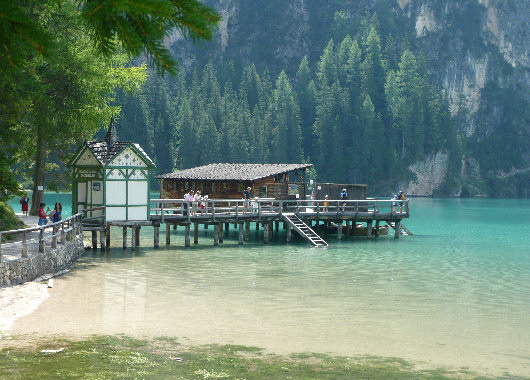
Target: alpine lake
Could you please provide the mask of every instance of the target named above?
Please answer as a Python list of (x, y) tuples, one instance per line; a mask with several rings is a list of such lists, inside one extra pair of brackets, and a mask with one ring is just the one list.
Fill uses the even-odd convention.
[[(371, 239), (355, 237), (338, 241), (333, 233), (325, 237), (331, 246), (326, 249), (312, 248), (300, 238), (286, 244), (282, 227), (266, 246), (252, 223), (250, 241), (240, 247), (236, 230), (232, 225), (219, 246), (213, 247), (213, 228), (199, 230), (199, 243), (185, 248), (183, 227), (171, 232), (171, 245), (166, 246), (162, 235), (160, 249), (153, 249), (153, 228), (142, 227), (140, 249), (122, 249), (121, 229), (112, 229), (112, 247), (105, 252), (87, 251), (67, 274), (54, 279), (54, 287), (47, 290), (47, 296), (28, 314), (15, 320), (11, 327), (0, 333), (0, 378), (175, 378), (196, 379), (219, 378), (273, 379), (382, 378), (530, 378), (530, 200), (413, 198), (410, 202), (410, 219), (402, 221), (415, 235), (394, 239), (392, 230), (389, 235)], [(62, 202), (65, 217), (71, 214), (71, 194), (46, 193), (46, 203)], [(45, 348), (65, 349), (56, 353), (41, 353)], [(18, 211), (17, 199), (9, 203)]]

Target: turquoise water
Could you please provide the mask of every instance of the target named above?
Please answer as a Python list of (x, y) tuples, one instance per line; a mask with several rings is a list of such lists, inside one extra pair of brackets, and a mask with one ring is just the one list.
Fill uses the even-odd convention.
[(401, 357), (420, 366), (466, 367), (486, 374), (530, 376), (530, 200), (460, 199), (411, 199), (411, 218), (404, 223), (416, 235), (395, 240), (390, 236), (369, 240), (360, 238), (338, 241), (331, 234), (326, 239), (331, 243), (329, 249), (312, 249), (301, 239), (286, 245), (283, 230), (267, 246), (260, 242), (260, 235), (251, 227), (251, 243), (237, 246), (237, 232), (232, 226), (219, 247), (213, 247), (212, 228), (200, 231), (199, 244), (185, 249), (182, 228), (172, 233), (172, 245), (152, 249), (152, 228), (142, 228), (142, 248), (135, 252), (121, 249), (121, 229), (112, 230), (112, 247), (109, 253), (88, 253), (71, 275), (57, 279), (49, 298), (31, 315), (18, 320), (13, 330), (24, 333), (82, 335), (97, 333), (122, 333), (138, 336), (176, 336), (189, 343), (229, 343), (259, 346), (278, 353), (311, 351), (347, 355), (372, 355)]
[[(65, 193), (45, 192), (44, 197), (44, 202), (46, 203), (46, 207), (53, 209), (56, 202), (60, 202), (63, 207), (63, 219), (67, 217), (71, 216), (72, 206), (72, 193)], [(19, 202), (20, 197), (16, 197), (8, 201), (8, 203), (17, 213), (21, 212), (21, 206)], [(32, 192), (27, 193), (31, 200)]]

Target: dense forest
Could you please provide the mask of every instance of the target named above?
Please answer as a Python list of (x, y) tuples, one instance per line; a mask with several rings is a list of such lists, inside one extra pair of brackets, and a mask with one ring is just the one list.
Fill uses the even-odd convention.
[(319, 60), (311, 65), (306, 56), (302, 58), (295, 74), (289, 77), (284, 70), (274, 77), (266, 67), (260, 73), (252, 63), (237, 70), (231, 62), (215, 66), (210, 62), (187, 73), (181, 71), (176, 78), (149, 77), (141, 95), (121, 95), (122, 116), (119, 121), (119, 136), (124, 139), (143, 142), (144, 147), (157, 164), (159, 173), (217, 162), (313, 163), (316, 170), (313, 174), (319, 181), (369, 184), (373, 191), (391, 191), (394, 185), (411, 178), (412, 173), (406, 168), (412, 163), (440, 150), (446, 151), (459, 162), (459, 153), (456, 131), (448, 110), (448, 102), (443, 90), (435, 85), (423, 60), (404, 47), (400, 47), (388, 37), (382, 40), (375, 22), (366, 16), (361, 22), (356, 35), (347, 35), (340, 41), (330, 40), (321, 53)]

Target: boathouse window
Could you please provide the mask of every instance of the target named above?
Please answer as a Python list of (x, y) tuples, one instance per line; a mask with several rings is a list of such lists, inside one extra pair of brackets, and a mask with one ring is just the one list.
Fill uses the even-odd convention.
[(238, 192), (241, 193), (243, 192), (243, 183), (239, 182), (241, 183), (238, 183)]
[(195, 182), (192, 182), (191, 184), (191, 188), (194, 192), (196, 190), (195, 186)]
[(261, 198), (266, 198), (267, 196), (267, 186), (262, 186), (260, 187), (259, 196)]
[(212, 182), (211, 187), (211, 191), (213, 194), (216, 190), (216, 183), (214, 182)]
[(200, 190), (202, 194), (204, 191), (204, 183), (201, 182), (200, 185)]
[(226, 193), (227, 189), (227, 185), (226, 182), (223, 182), (222, 185), (222, 189), (223, 193)]
[(185, 191), (189, 191), (189, 185), (188, 181), (185, 181), (184, 183)]

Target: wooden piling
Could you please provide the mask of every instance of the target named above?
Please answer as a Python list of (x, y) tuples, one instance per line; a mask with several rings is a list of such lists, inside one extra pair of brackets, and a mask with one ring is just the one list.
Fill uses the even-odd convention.
[(223, 223), (220, 223), (218, 224), (219, 228), (219, 242), (222, 243), (224, 242), (224, 236)]
[(169, 245), (170, 243), (170, 239), (171, 239), (170, 235), (170, 231), (171, 225), (167, 223), (166, 224), (166, 233), (165, 235), (166, 245)]
[(259, 231), (259, 222), (257, 222), (256, 221), (255, 226), (256, 231)]
[(131, 247), (133, 250), (136, 249), (136, 243), (137, 239), (136, 238), (137, 230), (134, 225), (131, 229)]
[(251, 222), (247, 221), (245, 223), (244, 239), (245, 241), (249, 241), (250, 237), (250, 223)]
[(238, 244), (241, 245), (243, 244), (244, 237), (243, 228), (243, 222), (239, 222), (238, 226), (239, 232), (239, 239)]
[(160, 234), (160, 224), (158, 223), (154, 223), (153, 227), (154, 235), (154, 248), (159, 248)]
[(92, 236), (92, 249), (95, 250), (97, 249), (97, 232), (96, 230), (92, 230), (91, 232)]
[(220, 229), (219, 224), (215, 224), (214, 227), (214, 232), (213, 236), (214, 242), (213, 241), (214, 246), (218, 246), (219, 242), (219, 231)]
[(194, 244), (198, 244), (199, 232), (199, 225), (198, 223), (194, 223)]
[(395, 234), (394, 238), (398, 239), (400, 236), (400, 222), (398, 219), (395, 223), (394, 227), (395, 231)]
[(278, 232), (279, 230), (279, 221), (275, 221), (275, 231)]
[(271, 222), (267, 224), (269, 225), (268, 233), (269, 235), (269, 240), (271, 240), (273, 236), (273, 223)]
[(379, 227), (380, 221), (378, 220), (376, 220), (375, 227), (375, 237), (379, 237)]
[(337, 222), (337, 239), (339, 242), (342, 238), (342, 231), (343, 221), (341, 220)]
[(289, 242), (291, 241), (292, 237), (292, 230), (290, 225), (287, 225), (286, 232), (286, 241)]
[(139, 247), (140, 247), (140, 238), (141, 226), (139, 225), (135, 225), (134, 228), (136, 229), (136, 233), (135, 237), (136, 241), (136, 246)]
[(227, 222), (225, 223), (224, 224), (224, 229), (228, 234), (229, 230), (229, 223)]
[(346, 239), (348, 239), (350, 234), (350, 222), (348, 219), (346, 222)]
[(123, 247), (124, 249), (127, 248), (127, 226), (123, 226)]
[(191, 228), (189, 223), (185, 225), (185, 247), (190, 247), (190, 232)]
[(269, 242), (269, 223), (264, 223), (263, 227), (264, 233), (263, 231), (263, 236), (264, 244), (268, 244)]
[(111, 229), (110, 225), (107, 225), (106, 228), (105, 233), (106, 231), (106, 246), (110, 248), (111, 240), (110, 227)]
[(105, 250), (105, 236), (106, 236), (104, 228), (99, 231), (100, 241), (100, 247), (101, 251)]
[(372, 220), (368, 220), (370, 221), (367, 221), (367, 231), (366, 233), (368, 238), (371, 238), (372, 236), (372, 225), (373, 221)]

